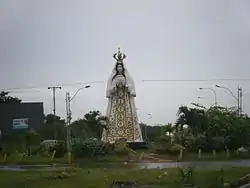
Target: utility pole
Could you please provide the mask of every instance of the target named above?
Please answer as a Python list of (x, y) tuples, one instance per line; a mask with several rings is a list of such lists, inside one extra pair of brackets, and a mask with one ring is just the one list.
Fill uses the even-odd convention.
[(216, 83), (215, 87), (224, 89), (228, 91), (237, 102), (237, 112), (238, 116), (241, 116), (242, 114), (242, 98), (243, 94), (242, 92), (242, 88), (240, 87), (237, 88), (237, 96), (234, 95), (232, 91), (228, 88), (223, 86), (221, 86), (217, 84)]
[(53, 120), (54, 128), (54, 138), (56, 141), (57, 137), (57, 132), (55, 124), (56, 122), (56, 102), (55, 104), (56, 100), (56, 89), (62, 89), (62, 88), (58, 86), (54, 86), (52, 87), (48, 87), (48, 89), (52, 89), (53, 97), (53, 108), (54, 122)]
[(66, 136), (67, 134), (66, 140), (67, 144), (68, 160), (69, 165), (72, 161), (71, 160), (71, 149), (72, 151), (71, 144), (71, 125), (70, 127), (72, 116), (71, 118), (70, 102), (71, 102), (70, 93), (68, 92), (66, 92)]
[(66, 139), (67, 146), (68, 158), (68, 163), (70, 164), (72, 161), (72, 136), (71, 125), (72, 113), (70, 107), (71, 109), (70, 105), (71, 101), (75, 98), (78, 93), (78, 92), (82, 90), (90, 87), (90, 85), (86, 85), (86, 86), (79, 88), (73, 96), (71, 97), (69, 92), (66, 92), (66, 136), (67, 134)]
[(239, 117), (242, 113), (242, 107), (243, 109), (242, 104), (242, 99), (243, 95), (242, 88), (240, 87), (238, 87), (238, 109)]

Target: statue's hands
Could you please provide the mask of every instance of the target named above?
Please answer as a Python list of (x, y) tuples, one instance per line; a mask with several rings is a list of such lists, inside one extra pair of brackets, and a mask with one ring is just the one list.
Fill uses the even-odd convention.
[(126, 87), (128, 91), (132, 97), (136, 97), (135, 91), (132, 89), (130, 84), (126, 84)]
[(131, 96), (134, 97), (136, 97), (136, 94), (132, 92), (131, 91)]
[(130, 89), (129, 85), (126, 84), (125, 87), (128, 93), (129, 92), (130, 94)]
[(112, 86), (111, 91), (111, 93), (114, 93), (116, 90), (116, 86)]

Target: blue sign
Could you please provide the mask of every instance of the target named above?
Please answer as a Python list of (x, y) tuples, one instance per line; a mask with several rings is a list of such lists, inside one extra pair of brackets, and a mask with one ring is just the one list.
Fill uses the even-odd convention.
[(27, 129), (28, 127), (28, 118), (22, 118), (20, 119), (13, 119), (13, 126), (12, 124), (13, 128), (14, 129)]

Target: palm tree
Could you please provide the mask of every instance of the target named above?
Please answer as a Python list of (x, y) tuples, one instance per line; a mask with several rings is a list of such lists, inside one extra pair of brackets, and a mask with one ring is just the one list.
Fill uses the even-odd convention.
[(189, 108), (186, 106), (180, 106), (177, 113), (178, 117), (175, 126), (176, 130), (182, 131), (184, 126), (185, 125), (189, 126), (188, 127), (193, 133), (202, 132), (203, 126), (205, 124), (206, 118), (205, 112), (203, 109), (193, 108)]
[(106, 129), (107, 119), (104, 115), (103, 117), (99, 111), (91, 111), (87, 113), (86, 113), (82, 119), (79, 119), (71, 124), (72, 128), (73, 135), (76, 137), (85, 139), (90, 138), (94, 138), (101, 139), (103, 129)]

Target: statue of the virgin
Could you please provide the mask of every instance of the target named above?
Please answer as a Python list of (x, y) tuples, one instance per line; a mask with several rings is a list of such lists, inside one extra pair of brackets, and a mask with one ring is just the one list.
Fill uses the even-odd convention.
[(104, 131), (101, 139), (105, 142), (113, 143), (121, 139), (126, 140), (126, 142), (143, 142), (142, 136), (138, 120), (134, 99), (136, 95), (134, 82), (124, 64), (123, 61), (126, 57), (126, 55), (122, 53), (118, 49), (118, 53), (114, 54), (114, 58), (116, 59), (116, 63), (114, 67), (111, 75), (108, 80), (106, 92), (106, 95), (108, 99), (108, 103), (106, 115), (108, 119), (107, 127)]

